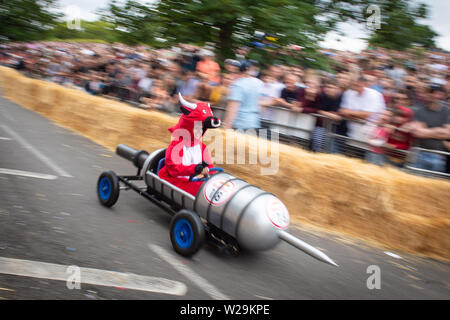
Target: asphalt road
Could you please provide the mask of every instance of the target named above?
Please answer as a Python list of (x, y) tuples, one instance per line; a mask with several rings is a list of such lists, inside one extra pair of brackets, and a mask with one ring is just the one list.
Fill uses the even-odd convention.
[[(317, 261), (285, 243), (267, 252), (230, 256), (218, 253), (214, 248), (206, 246), (191, 259), (182, 258), (173, 251), (169, 237), (170, 216), (148, 201), (133, 192), (121, 192), (118, 203), (111, 209), (103, 208), (97, 200), (96, 189), (97, 178), (102, 171), (111, 170), (123, 175), (136, 173), (132, 164), (80, 135), (60, 127), (43, 117), (0, 97), (0, 299), (256, 299), (450, 299), (450, 264), (397, 252), (395, 256), (386, 254), (387, 249), (376, 248), (338, 236), (315, 232), (292, 226), (289, 232), (326, 252), (340, 267), (336, 268)], [(372, 273), (370, 266), (378, 266), (380, 273), (380, 289), (368, 289), (367, 282)], [(73, 287), (72, 274), (81, 276), (81, 288)], [(69, 266), (79, 267), (80, 273), (74, 271)]]

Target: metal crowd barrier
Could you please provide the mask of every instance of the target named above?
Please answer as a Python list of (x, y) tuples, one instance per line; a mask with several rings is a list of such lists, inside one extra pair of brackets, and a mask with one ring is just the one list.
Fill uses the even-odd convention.
[(425, 169), (415, 167), (414, 164), (417, 158), (418, 152), (425, 152), (429, 153), (436, 154), (443, 156), (443, 161), (450, 161), (450, 152), (435, 150), (428, 149), (417, 147), (412, 147), (409, 151), (409, 156), (408, 154), (407, 162), (404, 167), (408, 171), (417, 174), (430, 177), (434, 177), (450, 179), (450, 175), (449, 173), (433, 171)]

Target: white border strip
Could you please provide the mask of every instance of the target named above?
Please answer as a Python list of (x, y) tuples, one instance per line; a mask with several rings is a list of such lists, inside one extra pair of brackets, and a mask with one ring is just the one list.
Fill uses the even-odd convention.
[(0, 168), (0, 174), (4, 174), (20, 176), (27, 177), (43, 179), (48, 180), (54, 180), (58, 178), (57, 176), (46, 174), (37, 173), (19, 170)]

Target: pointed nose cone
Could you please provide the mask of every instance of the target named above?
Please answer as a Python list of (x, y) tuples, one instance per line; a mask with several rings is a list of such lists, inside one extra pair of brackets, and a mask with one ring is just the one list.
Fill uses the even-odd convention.
[(331, 265), (338, 267), (338, 264), (337, 264), (330, 258), (324, 253), (305, 242), (299, 239), (284, 231), (280, 231), (279, 234), (280, 239), (303, 251), (304, 252), (318, 260)]

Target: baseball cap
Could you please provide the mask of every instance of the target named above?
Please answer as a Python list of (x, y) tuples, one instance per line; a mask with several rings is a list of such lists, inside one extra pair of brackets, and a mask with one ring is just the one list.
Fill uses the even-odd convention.
[(258, 61), (254, 60), (243, 60), (242, 62), (241, 60), (240, 70), (241, 72), (245, 72), (252, 66), (257, 66), (259, 65)]

